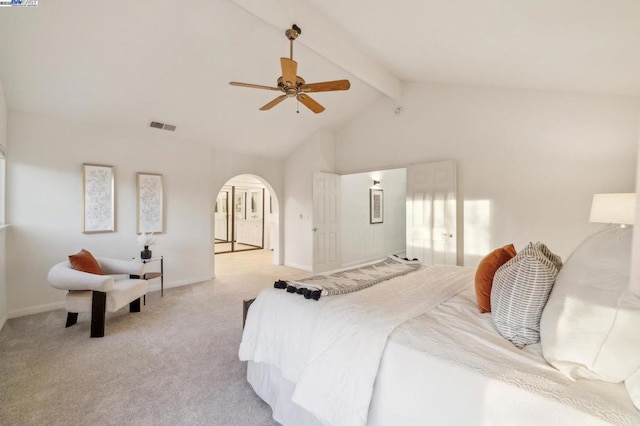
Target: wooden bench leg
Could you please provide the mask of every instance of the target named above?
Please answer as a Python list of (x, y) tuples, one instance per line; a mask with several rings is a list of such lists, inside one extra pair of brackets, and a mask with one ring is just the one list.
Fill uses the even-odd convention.
[(105, 322), (106, 312), (106, 292), (93, 291), (92, 300), (91, 325), (91, 332), (90, 337), (103, 337), (104, 335)]
[(141, 311), (140, 298), (139, 298), (135, 300), (131, 302), (130, 303), (130, 312), (139, 312)]
[(66, 323), (65, 328), (67, 328), (76, 324), (77, 323), (78, 313), (68, 312), (67, 319)]

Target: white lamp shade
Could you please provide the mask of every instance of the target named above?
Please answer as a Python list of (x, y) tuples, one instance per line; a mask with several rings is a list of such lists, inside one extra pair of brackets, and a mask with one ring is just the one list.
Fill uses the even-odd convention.
[(627, 224), (632, 225), (635, 221), (636, 199), (635, 193), (611, 193), (607, 194), (594, 194), (589, 221), (598, 223), (621, 224)]

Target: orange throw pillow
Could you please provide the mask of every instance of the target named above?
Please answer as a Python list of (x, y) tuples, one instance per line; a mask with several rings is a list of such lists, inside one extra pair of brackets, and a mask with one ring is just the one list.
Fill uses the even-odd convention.
[(94, 274), (103, 275), (103, 272), (99, 263), (89, 251), (83, 249), (78, 253), (73, 255), (69, 255), (69, 261), (72, 268), (80, 271)]
[(494, 275), (499, 268), (517, 254), (516, 250), (512, 243), (493, 251), (483, 258), (477, 268), (475, 278), (475, 290), (477, 303), (481, 313), (491, 312), (491, 303), (490, 298)]

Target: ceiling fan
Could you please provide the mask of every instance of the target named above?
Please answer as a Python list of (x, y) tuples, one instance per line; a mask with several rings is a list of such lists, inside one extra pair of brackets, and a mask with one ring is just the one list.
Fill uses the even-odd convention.
[(351, 87), (349, 80), (340, 80), (312, 83), (306, 83), (304, 79), (297, 75), (297, 62), (293, 60), (293, 41), (301, 34), (301, 30), (298, 26), (294, 24), (291, 29), (287, 29), (285, 32), (286, 37), (290, 40), (290, 58), (281, 58), (282, 76), (278, 78), (276, 87), (236, 82), (230, 82), (229, 84), (235, 86), (277, 91), (285, 93), (277, 97), (260, 108), (261, 111), (269, 110), (286, 99), (295, 97), (296, 99), (315, 113), (320, 113), (326, 109), (310, 97), (307, 93), (343, 90), (347, 90)]

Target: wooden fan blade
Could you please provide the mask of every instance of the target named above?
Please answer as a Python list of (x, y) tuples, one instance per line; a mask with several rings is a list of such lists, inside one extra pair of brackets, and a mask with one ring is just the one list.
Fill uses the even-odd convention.
[(229, 84), (233, 86), (262, 89), (269, 90), (280, 91), (282, 90), (278, 87), (273, 87), (260, 85), (244, 83), (236, 82), (230, 82)]
[(350, 84), (349, 80), (338, 80), (332, 81), (305, 84), (300, 87), (300, 90), (304, 92), (323, 92), (330, 91), (347, 90), (350, 88)]
[(308, 95), (301, 93), (302, 94), (298, 94), (297, 99), (312, 111), (317, 114), (322, 112), (326, 109), (310, 97)]
[(291, 59), (287, 58), (281, 58), (281, 63), (283, 82), (290, 87), (295, 87), (297, 78), (297, 62)]
[(281, 102), (289, 96), (285, 95), (281, 95), (263, 106), (259, 110), (265, 111), (270, 109)]

